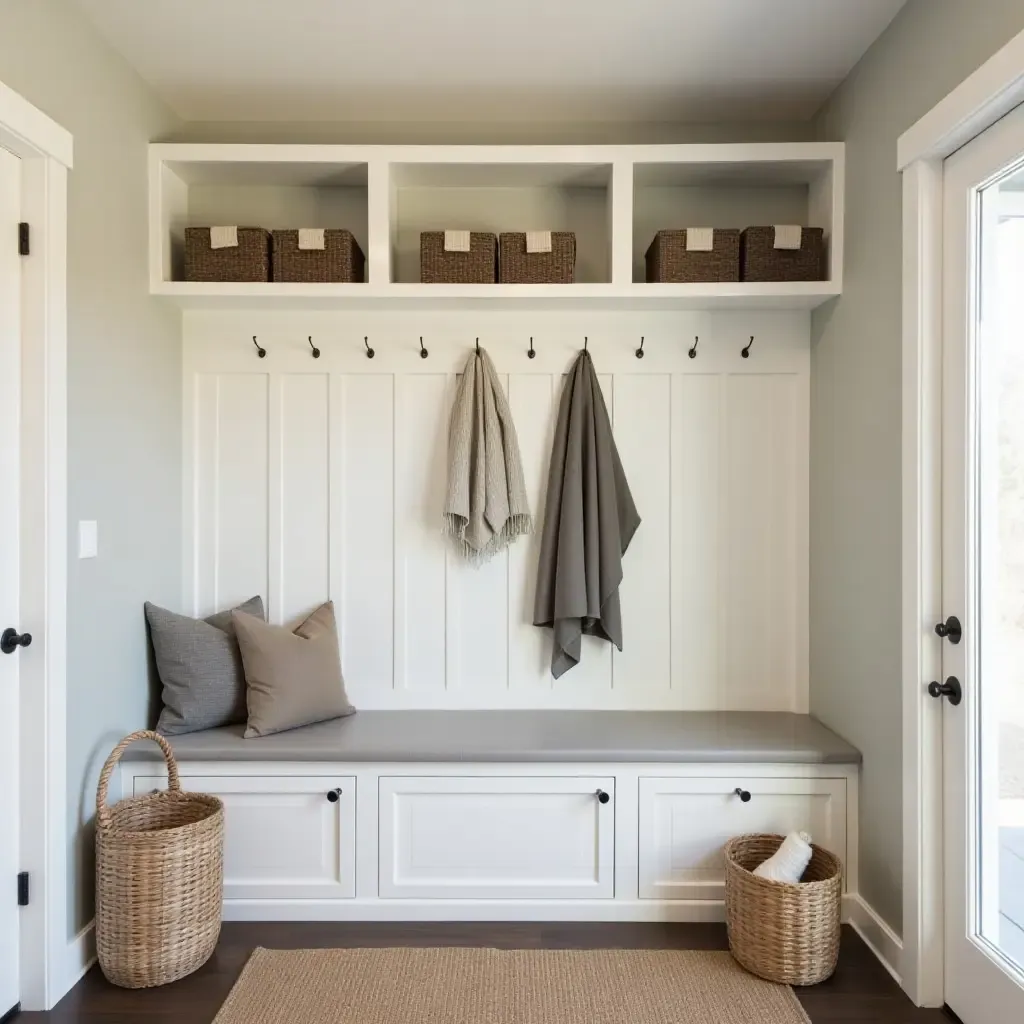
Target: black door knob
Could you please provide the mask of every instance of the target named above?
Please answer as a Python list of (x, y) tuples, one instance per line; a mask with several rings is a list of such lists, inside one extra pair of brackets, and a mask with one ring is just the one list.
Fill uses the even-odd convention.
[(959, 705), (962, 699), (962, 688), (958, 679), (954, 676), (950, 676), (944, 683), (933, 681), (928, 684), (927, 690), (930, 696), (937, 699), (944, 697), (948, 699), (949, 703), (954, 706)]
[(955, 616), (949, 616), (945, 622), (936, 624), (934, 628), (935, 633), (941, 638), (946, 638), (954, 645), (959, 644), (962, 638), (962, 626), (959, 619)]
[(600, 789), (596, 791), (597, 800), (602, 804), (607, 804), (610, 800), (610, 795), (606, 792)]
[(751, 796), (750, 792), (743, 789), (739, 787), (737, 787), (734, 792), (739, 797), (741, 801), (745, 803), (751, 801)]
[(342, 788), (335, 788), (327, 793), (327, 798), (331, 803), (338, 802), (342, 793)]
[(16, 630), (12, 628), (6, 628), (0, 636), (0, 651), (5, 654), (10, 654), (20, 647), (24, 648), (29, 646), (32, 642), (32, 635), (27, 633), (18, 634)]

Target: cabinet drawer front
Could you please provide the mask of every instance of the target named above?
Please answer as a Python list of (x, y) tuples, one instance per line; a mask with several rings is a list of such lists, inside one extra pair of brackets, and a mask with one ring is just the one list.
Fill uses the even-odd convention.
[[(352, 898), (355, 893), (355, 779), (351, 777), (206, 777), (182, 775), (182, 788), (216, 795), (223, 801), (225, 810), (225, 899)], [(135, 777), (134, 790), (136, 795), (167, 787), (165, 777)], [(327, 795), (340, 789), (335, 801)]]
[[(724, 899), (724, 867), (723, 844), (735, 835), (758, 832), (785, 833), (796, 830), (809, 832), (814, 842), (835, 853), (846, 862), (846, 785), (843, 779), (731, 778), (640, 779), (639, 804), (639, 896), (654, 899)], [(735, 791), (738, 787), (751, 795), (745, 803)]]
[[(381, 777), (380, 782), (380, 811), (379, 896), (387, 898), (612, 898), (614, 885), (614, 780), (610, 778), (459, 778)], [(598, 798), (598, 790), (610, 795), (604, 804)]]

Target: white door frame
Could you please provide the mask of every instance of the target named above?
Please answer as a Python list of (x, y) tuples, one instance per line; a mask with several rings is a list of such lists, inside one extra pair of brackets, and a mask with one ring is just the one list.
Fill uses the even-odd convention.
[[(20, 865), (30, 873), (31, 900), (20, 916), (20, 989), (23, 1009), (48, 1009), (64, 994), (73, 975), (67, 926), (66, 673), (67, 510), (66, 345), (67, 174), (72, 165), (72, 138), (66, 131), (0, 82), (0, 144), (22, 159), (22, 213), (31, 230), (31, 255), (25, 258), (22, 279), (22, 523), (21, 626), (33, 634), (32, 658), (23, 658), (20, 673)], [(13, 891), (13, 880), (3, 879), (3, 891)], [(15, 239), (1, 239), (0, 244), (15, 244)]]
[(1023, 31), (899, 138), (897, 169), (903, 173), (902, 471), (902, 681), (903, 703), (903, 946), (899, 971), (904, 989), (917, 1005), (940, 1006), (944, 1001), (943, 959), (942, 755), (940, 702), (925, 697), (925, 685), (941, 673), (941, 647), (932, 627), (954, 610), (941, 608), (941, 456), (943, 161), (1024, 101), (1024, 35)]

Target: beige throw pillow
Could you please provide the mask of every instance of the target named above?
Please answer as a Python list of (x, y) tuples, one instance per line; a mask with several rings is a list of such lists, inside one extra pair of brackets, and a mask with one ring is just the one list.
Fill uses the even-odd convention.
[(333, 602), (327, 602), (318, 608), (293, 631), (281, 626), (270, 624), (244, 612), (232, 611), (232, 617), (244, 667), (247, 689), (248, 723), (244, 734), (246, 738), (265, 736), (318, 722), (353, 714), (356, 710), (347, 700), (342, 675)]

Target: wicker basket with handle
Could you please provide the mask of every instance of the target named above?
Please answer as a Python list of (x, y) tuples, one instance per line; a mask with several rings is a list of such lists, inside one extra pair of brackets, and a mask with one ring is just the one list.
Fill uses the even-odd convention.
[(270, 233), (262, 228), (248, 227), (237, 227), (237, 245), (220, 248), (213, 248), (210, 227), (186, 227), (185, 232), (185, 252), (184, 256), (185, 280), (192, 282), (269, 282), (271, 278), (271, 262)]
[[(142, 730), (126, 736), (112, 751), (101, 772), (97, 794), (96, 845), (96, 910), (95, 929), (98, 960), (108, 981), (128, 989), (164, 985), (190, 974), (210, 958), (218, 939), (222, 922), (224, 806), (215, 796), (182, 792), (177, 767), (170, 745), (158, 733)], [(127, 798), (107, 807), (109, 780), (128, 745), (140, 739), (151, 739), (160, 745), (167, 765), (169, 787), (166, 792)]]
[(445, 248), (445, 231), (427, 231), (420, 234), (420, 283), (439, 284), (474, 284), (495, 282), (497, 261), (497, 240), (493, 233), (471, 231), (469, 251), (450, 251)]
[(772, 226), (747, 227), (741, 234), (741, 250), (742, 280), (754, 282), (787, 282), (824, 280), (826, 260), (823, 228), (802, 228), (800, 234), (800, 248), (776, 248), (776, 228)]
[(344, 229), (325, 229), (324, 234), (324, 247), (320, 249), (302, 249), (299, 244), (300, 234), (298, 230), (273, 230), (272, 241), (272, 277), (275, 282), (336, 283), (364, 283), (365, 256), (352, 233)]
[(689, 249), (687, 243), (688, 229), (658, 231), (645, 254), (646, 281), (656, 283), (684, 283), (735, 282), (740, 280), (740, 233), (738, 229), (713, 229), (711, 250)]
[(774, 854), (784, 840), (782, 835), (750, 834), (732, 838), (725, 846), (726, 874), (726, 913), (730, 950), (737, 961), (750, 972), (770, 981), (793, 985), (814, 985), (830, 977), (837, 965), (840, 939), (842, 867), (837, 856), (817, 846), (812, 846), (812, 858), (801, 882), (793, 884), (768, 880), (752, 874), (753, 869)]
[(550, 251), (531, 252), (527, 249), (527, 232), (506, 232), (501, 234), (499, 240), (499, 281), (503, 283), (524, 284), (573, 284), (576, 258), (576, 239), (574, 231), (551, 231), (550, 236)]

